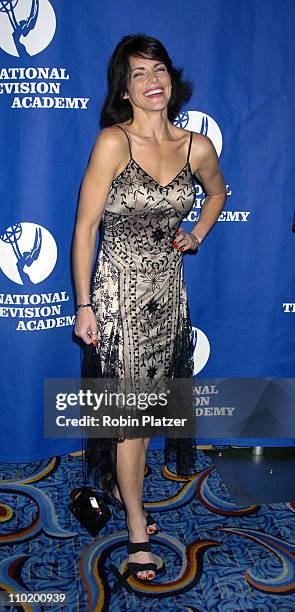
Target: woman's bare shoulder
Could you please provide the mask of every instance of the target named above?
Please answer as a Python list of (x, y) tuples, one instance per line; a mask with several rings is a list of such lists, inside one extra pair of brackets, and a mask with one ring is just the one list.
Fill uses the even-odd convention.
[(127, 150), (128, 148), (128, 143), (125, 135), (122, 129), (115, 125), (108, 127), (101, 130), (96, 139), (95, 146), (102, 147), (106, 149), (111, 152), (117, 151), (118, 147), (120, 151), (124, 153), (127, 144)]
[(213, 149), (215, 150), (214, 146), (211, 140), (208, 136), (193, 131), (193, 135), (192, 144), (195, 150), (197, 147), (199, 151), (203, 151), (203, 153), (209, 152)]
[(122, 159), (128, 158), (128, 144), (127, 139), (122, 130), (115, 126), (111, 126), (101, 130), (97, 137), (92, 150), (89, 166), (97, 172), (99, 172), (102, 168), (109, 171), (114, 176), (122, 161)]
[(193, 132), (191, 151), (190, 160), (191, 158), (191, 166), (197, 169), (207, 162), (217, 164), (218, 162), (218, 157), (214, 145), (209, 137), (199, 133)]

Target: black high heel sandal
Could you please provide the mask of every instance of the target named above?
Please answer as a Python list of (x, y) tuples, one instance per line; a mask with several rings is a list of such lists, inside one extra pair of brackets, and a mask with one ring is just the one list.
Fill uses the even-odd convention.
[(146, 512), (144, 509), (144, 504), (142, 504), (143, 509), (145, 514), (146, 520), (146, 528), (153, 526), (151, 525), (156, 525), (156, 527), (150, 534), (148, 531), (148, 535), (157, 535), (159, 532), (159, 530), (156, 522), (151, 513)]
[[(151, 583), (159, 572), (156, 563), (152, 562), (146, 563), (128, 562), (127, 569), (122, 575), (113, 564), (110, 569), (114, 572), (118, 579), (112, 588), (112, 592), (117, 592), (122, 585), (130, 592), (132, 592), (131, 588), (127, 581), (128, 577), (132, 575), (136, 576), (137, 580), (145, 584)], [(135, 553), (142, 551), (146, 552), (150, 552), (151, 548), (150, 542), (145, 542), (137, 543), (129, 542), (127, 547), (129, 555)], [(147, 571), (149, 570), (153, 571), (155, 575), (152, 579), (146, 578), (139, 578), (137, 575), (138, 572)]]

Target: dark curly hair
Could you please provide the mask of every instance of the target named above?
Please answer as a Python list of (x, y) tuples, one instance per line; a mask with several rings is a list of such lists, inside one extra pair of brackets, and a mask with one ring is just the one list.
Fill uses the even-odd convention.
[(101, 112), (100, 123), (101, 129), (133, 118), (133, 110), (129, 100), (122, 98), (128, 87), (128, 83), (130, 76), (129, 56), (134, 55), (160, 61), (165, 64), (171, 79), (172, 91), (167, 110), (168, 118), (171, 122), (175, 119), (184, 104), (189, 101), (192, 93), (192, 85), (190, 81), (183, 80), (182, 75), (183, 70), (174, 67), (167, 51), (160, 41), (152, 37), (147, 36), (143, 34), (125, 36), (118, 44), (114, 51), (109, 63), (108, 70), (108, 92)]

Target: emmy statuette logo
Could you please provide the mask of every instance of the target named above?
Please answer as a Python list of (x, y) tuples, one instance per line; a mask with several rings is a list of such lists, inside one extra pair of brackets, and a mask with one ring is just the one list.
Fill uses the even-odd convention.
[(52, 6), (48, 0), (0, 0), (0, 47), (9, 54), (23, 59), (37, 54), (44, 50), (50, 43), (53, 38), (56, 28), (56, 20), (54, 11)]
[(26, 223), (16, 223), (8, 227), (0, 236), (0, 266), (3, 272), (9, 279), (18, 284), (27, 286), (40, 283), (50, 275), (55, 266), (57, 258), (57, 248), (55, 240), (49, 231), (45, 228), (37, 224), (25, 222)]

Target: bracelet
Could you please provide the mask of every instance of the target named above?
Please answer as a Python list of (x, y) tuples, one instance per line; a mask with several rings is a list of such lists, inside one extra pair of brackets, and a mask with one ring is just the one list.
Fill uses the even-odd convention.
[(198, 251), (199, 248), (201, 243), (199, 241), (197, 237), (191, 232), (188, 234), (193, 237), (195, 239), (197, 247), (195, 250)]
[(92, 307), (92, 304), (90, 303), (86, 303), (82, 304), (77, 304), (77, 313), (80, 308), (88, 307)]

